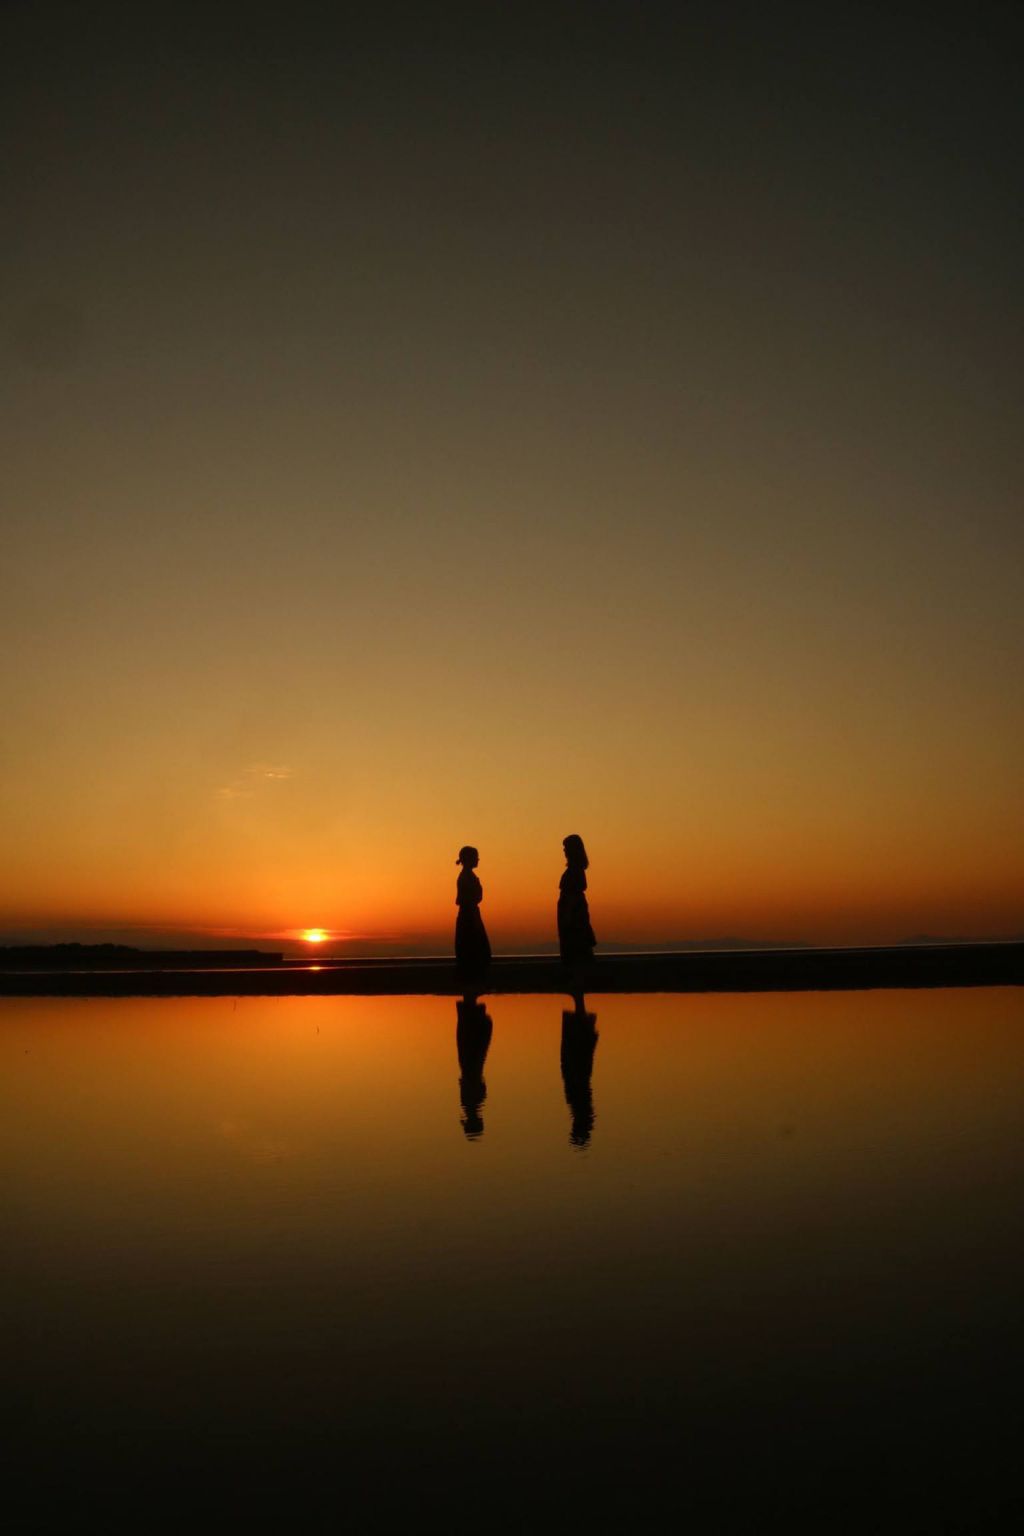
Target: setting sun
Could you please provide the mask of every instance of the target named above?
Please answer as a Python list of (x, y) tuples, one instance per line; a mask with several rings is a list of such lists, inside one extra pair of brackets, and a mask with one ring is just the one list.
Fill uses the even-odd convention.
[(321, 928), (312, 928), (304, 931), (301, 936), (305, 942), (313, 944), (320, 944), (326, 941), (328, 937), (327, 931)]

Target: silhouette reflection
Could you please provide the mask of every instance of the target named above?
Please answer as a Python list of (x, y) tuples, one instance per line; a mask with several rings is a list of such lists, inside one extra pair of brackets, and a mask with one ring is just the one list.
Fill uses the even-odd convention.
[(595, 1119), (591, 1083), (594, 1055), (598, 1038), (596, 1027), (596, 1014), (586, 1012), (581, 996), (574, 1010), (564, 1010), (562, 1016), (561, 1053), (561, 1066), (565, 1095), (572, 1117), (569, 1139), (572, 1145), (581, 1149), (589, 1146)]
[(482, 1110), (487, 1093), (483, 1070), (492, 1035), (493, 1023), (484, 1005), (470, 996), (456, 1002), (457, 1014), (456, 1042), (460, 1075), (459, 1084), (462, 1128), (467, 1139), (474, 1140), (482, 1136), (484, 1129)]

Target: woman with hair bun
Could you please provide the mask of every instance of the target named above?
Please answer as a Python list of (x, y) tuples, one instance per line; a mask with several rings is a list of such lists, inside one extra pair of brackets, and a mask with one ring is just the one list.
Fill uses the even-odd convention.
[(571, 968), (573, 975), (573, 993), (582, 995), (583, 968), (592, 960), (596, 940), (591, 923), (586, 893), (587, 885), (586, 872), (589, 862), (582, 839), (578, 834), (571, 834), (562, 841), (567, 866), (560, 879), (557, 919), (560, 953), (563, 964)]
[(479, 859), (478, 849), (469, 845), (461, 847), (456, 862), (463, 867), (457, 879), (456, 903), (458, 910), (455, 931), (455, 952), (457, 969), (465, 984), (480, 980), (491, 959), (491, 948), (480, 911), (480, 905), (483, 895), (481, 883), (475, 872)]

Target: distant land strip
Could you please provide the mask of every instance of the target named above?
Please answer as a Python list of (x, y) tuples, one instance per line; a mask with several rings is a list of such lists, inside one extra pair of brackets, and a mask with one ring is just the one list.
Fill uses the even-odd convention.
[[(464, 991), (452, 961), (444, 959), (296, 959), (262, 951), (154, 951), (106, 949), (102, 957), (75, 946), (27, 947), (0, 949), (0, 996), (162, 996), (461, 995)], [(1024, 985), (1024, 941), (857, 948), (814, 948), (602, 955), (586, 971), (586, 993), (739, 992)], [(571, 981), (557, 957), (495, 958), (478, 995), (522, 993), (567, 994)]]

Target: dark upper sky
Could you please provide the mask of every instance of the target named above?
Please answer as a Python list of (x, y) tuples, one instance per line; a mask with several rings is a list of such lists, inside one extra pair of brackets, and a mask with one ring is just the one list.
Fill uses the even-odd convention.
[[(259, 913), (291, 911), (310, 888), (317, 907), (294, 921), (342, 921), (333, 885), (313, 872), (327, 836), (333, 868), (370, 890), (371, 846), (406, 849), (403, 882), (431, 901), (414, 868), (434, 857), (424, 817), (444, 842), (508, 840), (508, 881), (523, 915), (533, 874), (511, 851), (582, 817), (608, 829), (609, 855), (623, 879), (635, 838), (666, 840), (675, 860), (771, 886), (779, 927), (856, 883), (867, 829), (909, 825), (892, 878), (900, 913), (915, 909), (911, 870), (953, 864), (970, 913), (1015, 911), (1021, 887), (1007, 864), (988, 889), (983, 871), (1019, 824), (1010, 806), (1023, 729), (1011, 682), (1021, 665), (1020, 214), (1022, 12), (1016, 7), (669, 4), (556, 5), (240, 6), (6, 4), (0, 12), (4, 235), (0, 255), (7, 657), (14, 662), (6, 707), (17, 890), (0, 915), (121, 911), (139, 887), (162, 891), (153, 912), (183, 920), (201, 861), (189, 829), (229, 869), (294, 871)], [(303, 800), (240, 829), (217, 821), (267, 765)], [(141, 855), (153, 819), (181, 828), (179, 881)], [(789, 827), (808, 878), (772, 886), (772, 818)], [(132, 830), (108, 869), (89, 829), (110, 815)], [(650, 917), (690, 910), (666, 874)], [(613, 726), (594, 698), (619, 700)]]

